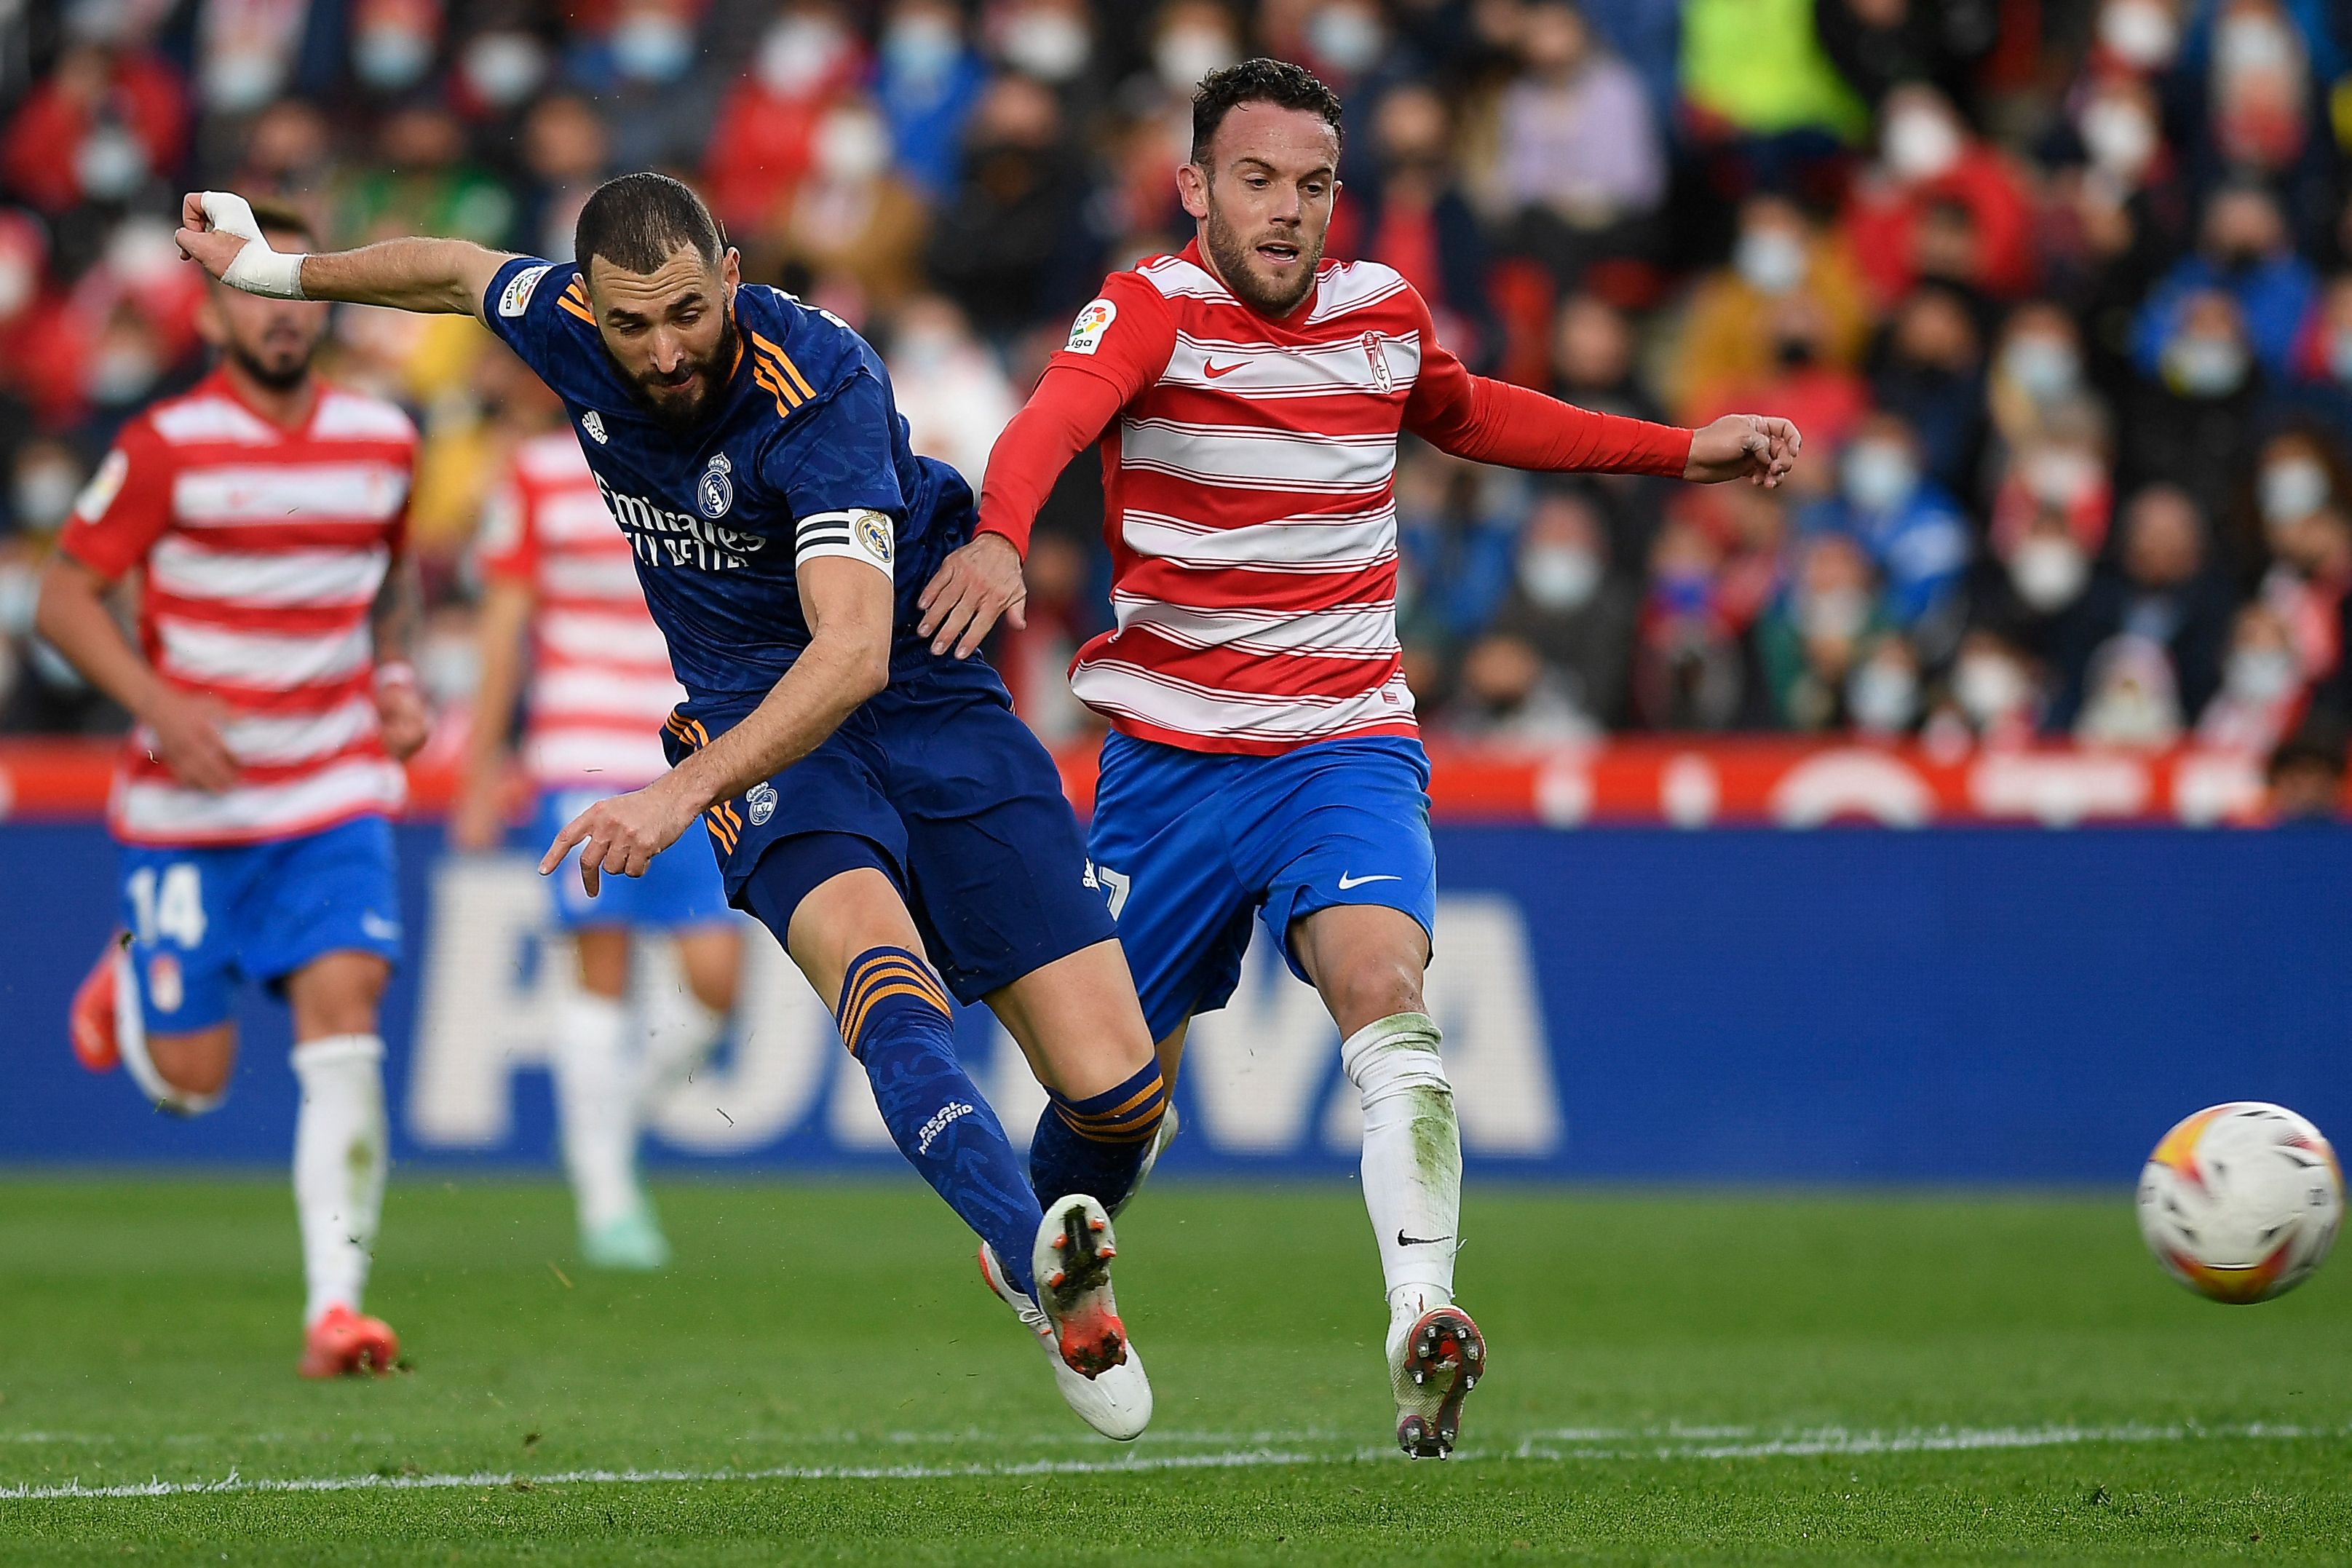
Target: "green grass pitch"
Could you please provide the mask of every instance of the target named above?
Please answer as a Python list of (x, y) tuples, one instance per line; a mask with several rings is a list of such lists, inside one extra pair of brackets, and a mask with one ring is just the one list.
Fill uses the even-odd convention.
[(1473, 1190), (1460, 1281), (1494, 1357), (1454, 1461), (1411, 1463), (1393, 1451), (1379, 1342), (1382, 1310), (1369, 1232), (1350, 1186), (1158, 1184), (1121, 1223), (1120, 1294), (1158, 1393), (1154, 1430), (1128, 1448), (1093, 1438), (1058, 1404), (1042, 1357), (978, 1281), (958, 1224), (916, 1184), (667, 1184), (658, 1194), (682, 1262), (651, 1279), (591, 1275), (571, 1257), (566, 1199), (556, 1186), (395, 1173), (370, 1302), (404, 1333), (410, 1368), (380, 1383), (309, 1385), (293, 1377), (298, 1300), (290, 1197), (275, 1179), (0, 1180), (0, 1562), (875, 1563), (2352, 1561), (2352, 1275), (2343, 1264), (2280, 1302), (2235, 1310), (2200, 1302), (2164, 1279), (2137, 1243), (2127, 1195), (1959, 1198)]

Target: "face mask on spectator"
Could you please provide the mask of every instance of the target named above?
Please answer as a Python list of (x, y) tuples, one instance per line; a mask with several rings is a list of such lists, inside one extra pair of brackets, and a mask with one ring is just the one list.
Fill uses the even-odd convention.
[(152, 351), (143, 343), (134, 339), (102, 346), (94, 354), (85, 374), (84, 389), (92, 401), (103, 406), (116, 409), (142, 398), (162, 371)]
[(2250, 368), (2246, 349), (2234, 339), (2199, 335), (2176, 337), (2162, 354), (2166, 378), (2179, 394), (2191, 397), (2218, 398), (2232, 395), (2243, 385)]
[(282, 73), (279, 58), (268, 48), (242, 45), (227, 45), (210, 52), (203, 64), (203, 94), (208, 107), (217, 111), (235, 114), (248, 112), (269, 101), (278, 92)]
[(2099, 16), (2098, 32), (2101, 44), (2127, 64), (2140, 70), (2153, 70), (2169, 63), (2179, 47), (2179, 28), (2171, 9), (2158, 0), (2110, 0)]
[(2228, 659), (2223, 681), (2231, 695), (2248, 703), (2265, 707), (2291, 696), (2300, 686), (2302, 674), (2298, 660), (2290, 650), (2273, 647), (2245, 647), (2232, 652)]
[(2332, 486), (2326, 468), (2314, 458), (2304, 457), (2284, 458), (2265, 465), (2258, 479), (2258, 501), (2264, 523), (2275, 525), (2297, 521), (2319, 510), (2330, 500)]
[(1307, 46), (1319, 61), (1346, 76), (1364, 72), (1378, 61), (1386, 40), (1378, 17), (1366, 8), (1353, 4), (1326, 5), (1311, 16), (1306, 28)]
[(2072, 394), (2080, 386), (2082, 368), (2079, 353), (2065, 341), (2047, 334), (2037, 333), (2015, 336), (2002, 352), (2001, 373), (2037, 403), (2050, 405)]
[(793, 16), (775, 24), (765, 36), (757, 57), (757, 73), (764, 88), (780, 97), (801, 97), (812, 90), (835, 68), (847, 46), (835, 24), (816, 16)]
[(1960, 135), (1948, 117), (1928, 107), (1913, 107), (1897, 110), (1887, 121), (1883, 146), (1887, 164), (1898, 177), (1909, 183), (1935, 179), (1950, 170), (1961, 155), (1963, 145)]
[(1869, 622), (1870, 602), (1866, 594), (1853, 588), (1838, 588), (1805, 594), (1799, 602), (1796, 617), (1800, 632), (1807, 640), (1850, 641), (1860, 634)]
[(1801, 368), (1812, 364), (1817, 357), (1816, 347), (1811, 340), (1803, 337), (1787, 337), (1777, 340), (1774, 346), (1775, 359), (1783, 367), (1792, 369)]
[(637, 82), (667, 83), (680, 79), (692, 64), (695, 49), (694, 30), (685, 19), (675, 15), (654, 11), (638, 11), (620, 21), (610, 39), (614, 66), (619, 74)]
[(2098, 460), (2085, 451), (2064, 449), (2048, 449), (2035, 453), (2023, 464), (2022, 479), (2031, 496), (2043, 506), (2063, 510), (2080, 503), (2096, 488), (2102, 473)]
[(2084, 551), (2070, 535), (2037, 534), (2020, 542), (2007, 566), (2011, 583), (2021, 602), (2037, 614), (2047, 615), (2063, 608), (2079, 597), (2088, 582), (2090, 564)]
[(1877, 439), (1858, 441), (1847, 454), (1843, 466), (1843, 487), (1850, 500), (1867, 511), (1891, 512), (1910, 500), (1919, 482), (1919, 471), (1910, 453), (1899, 443)]
[(395, 92), (419, 81), (432, 64), (435, 39), (425, 32), (401, 26), (376, 26), (358, 33), (353, 45), (353, 68), (365, 84), (381, 92)]
[(1601, 584), (1603, 572), (1596, 552), (1586, 547), (1566, 544), (1534, 544), (1521, 551), (1517, 564), (1517, 580), (1530, 601), (1545, 610), (1564, 611), (1580, 607), (1591, 601)]
[(1085, 26), (1066, 11), (1032, 7), (1014, 16), (1003, 36), (1002, 49), (1006, 62), (1025, 74), (1050, 84), (1072, 80), (1085, 68), (1092, 45)]
[(849, 184), (864, 183), (881, 174), (889, 164), (890, 146), (887, 130), (875, 116), (856, 110), (830, 114), (820, 127), (812, 150), (816, 169), (827, 178)]
[(2268, 17), (2242, 12), (2228, 18), (2216, 29), (2213, 47), (2217, 68), (2225, 74), (2252, 71), (2280, 72), (2291, 69), (2295, 62), (2295, 41), (2287, 30)]
[(101, 124), (91, 130), (81, 141), (75, 156), (76, 174), (83, 195), (100, 201), (117, 200), (131, 195), (146, 178), (150, 169), (144, 147), (134, 136), (120, 125)]
[(462, 68), (469, 84), (487, 104), (497, 110), (509, 110), (520, 104), (538, 88), (546, 72), (545, 48), (535, 37), (516, 31), (491, 31), (479, 35), (466, 47)]
[(79, 492), (82, 479), (73, 466), (68, 462), (41, 462), (19, 471), (15, 479), (11, 496), (14, 521), (18, 528), (44, 533), (53, 531), (62, 524)]
[(0, 253), (0, 321), (11, 321), (23, 310), (31, 300), (37, 289), (38, 279), (36, 268), (29, 258), (19, 253)]
[(2119, 178), (2135, 179), (2154, 158), (2160, 140), (2155, 121), (2137, 104), (2115, 98), (2094, 100), (2084, 110), (2078, 127), (2085, 150), (2095, 166)]
[(917, 13), (891, 25), (882, 40), (882, 54), (889, 70), (920, 80), (934, 80), (949, 69), (961, 53), (961, 40), (951, 22), (935, 14)]
[(2024, 707), (2031, 694), (2024, 677), (2014, 661), (1998, 653), (1979, 651), (1964, 655), (1956, 667), (1952, 684), (1953, 695), (1966, 715), (1979, 727), (1988, 725)]
[(1155, 45), (1153, 58), (1155, 69), (1164, 86), (1172, 91), (1191, 93), (1206, 74), (1235, 60), (1232, 41), (1222, 30), (1202, 26), (1184, 26), (1164, 33)]
[(1856, 727), (1869, 733), (1883, 735), (1896, 734), (1907, 729), (1916, 714), (1918, 706), (1918, 682), (1916, 671), (1900, 659), (1874, 658), (1857, 668), (1847, 682), (1847, 703)]
[(1734, 264), (1740, 277), (1758, 290), (1771, 296), (1782, 296), (1800, 285), (1805, 275), (1808, 258), (1802, 239), (1780, 228), (1751, 230), (1741, 237), (1734, 253)]

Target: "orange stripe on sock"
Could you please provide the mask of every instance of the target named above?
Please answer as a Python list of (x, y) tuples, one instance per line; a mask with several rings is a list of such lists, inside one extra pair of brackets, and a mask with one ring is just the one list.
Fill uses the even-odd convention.
[(1098, 1125), (1116, 1122), (1129, 1116), (1155, 1096), (1165, 1096), (1164, 1079), (1156, 1076), (1151, 1082), (1120, 1105), (1101, 1112), (1080, 1112), (1074, 1105), (1061, 1105), (1064, 1115), (1075, 1124), (1080, 1121)]
[(892, 980), (904, 981), (923, 987), (926, 994), (943, 1013), (951, 1011), (943, 989), (929, 971), (909, 960), (893, 958), (871, 963), (855, 972), (845, 988), (840, 1012), (844, 1015), (858, 1004), (861, 997), (877, 984)]
[(892, 995), (912, 995), (945, 1014), (946, 1010), (939, 1006), (938, 997), (929, 989), (907, 981), (895, 981), (874, 990), (863, 999), (841, 1033), (855, 1056), (858, 1052), (857, 1041), (862, 1033), (866, 1016), (877, 1004)]

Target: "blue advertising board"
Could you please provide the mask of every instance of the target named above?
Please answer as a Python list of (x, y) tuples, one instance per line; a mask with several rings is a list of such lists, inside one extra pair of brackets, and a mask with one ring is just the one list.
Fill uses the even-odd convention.
[[(1437, 830), (1443, 895), (1430, 1003), (1445, 1028), (1470, 1166), (1488, 1175), (1649, 1180), (1927, 1183), (2128, 1182), (2157, 1137), (2179, 1116), (2221, 1099), (2276, 1099), (2352, 1137), (2351, 966), (2352, 833), (1959, 828), (1911, 833), (1454, 826)], [(545, 1063), (570, 963), (545, 921), (545, 891), (524, 856), (451, 857), (432, 824), (398, 830), (411, 953), (386, 1002), (387, 1080), (398, 1161), (409, 1164), (547, 1163), (553, 1128)], [(193, 1122), (149, 1111), (125, 1080), (81, 1071), (65, 1046), (66, 1002), (115, 920), (114, 851), (97, 825), (0, 823), (0, 1163), (279, 1163), (290, 1149), (294, 1098), (283, 1009), (257, 994), (244, 1007), (244, 1054), (226, 1107)], [(766, 937), (747, 924), (749, 972), (729, 1044), (653, 1112), (654, 1163), (722, 1168), (888, 1167), (897, 1157), (823, 1009)], [(1178, 1096), (1187, 1127), (1167, 1170), (1340, 1172), (1354, 1165), (1359, 1116), (1318, 1000), (1260, 949), (1231, 1008), (1195, 1022)], [(966, 1054), (1009, 1123), (1024, 1126), (1044, 1102), (1007, 1037), (978, 1009), (962, 1021)], [(676, 978), (658, 952), (641, 967), (639, 998), (655, 1008)]]

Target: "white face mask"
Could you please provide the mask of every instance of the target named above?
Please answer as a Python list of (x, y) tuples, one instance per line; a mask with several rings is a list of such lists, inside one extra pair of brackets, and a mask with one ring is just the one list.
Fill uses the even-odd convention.
[(431, 66), (435, 41), (428, 34), (410, 27), (379, 26), (358, 33), (353, 43), (353, 67), (363, 82), (381, 92), (396, 92), (420, 80)]
[(1918, 705), (1918, 684), (1916, 672), (1900, 659), (1874, 658), (1858, 668), (1847, 682), (1847, 704), (1857, 729), (1876, 735), (1898, 734), (1907, 729), (1916, 715)]
[(2099, 42), (2127, 64), (2143, 71), (2160, 68), (2171, 62), (2179, 47), (2179, 26), (2171, 9), (2158, 0), (2109, 0), (2098, 17)]
[(1803, 595), (1798, 605), (1796, 617), (1800, 631), (1806, 638), (1844, 642), (1858, 637), (1867, 625), (1871, 609), (1868, 595), (1859, 590), (1848, 588), (1828, 590)]
[(1963, 656), (1955, 669), (1952, 694), (1969, 718), (1981, 728), (2023, 708), (2031, 694), (2024, 675), (2013, 660), (1996, 653), (1978, 652)]
[(2318, 510), (2330, 500), (2331, 487), (2326, 468), (2311, 458), (2288, 458), (2268, 464), (2261, 471), (2258, 482), (2258, 503), (2264, 523), (2273, 526), (2298, 521)]
[(673, 82), (685, 75), (694, 60), (695, 40), (692, 26), (678, 16), (656, 11), (638, 11), (623, 19), (614, 28), (611, 41), (614, 67), (620, 75), (635, 81), (652, 83)]
[(838, 63), (847, 46), (836, 25), (816, 16), (793, 16), (775, 24), (764, 37), (757, 58), (756, 71), (763, 87), (779, 97), (803, 97), (818, 86)]
[(1600, 587), (1604, 571), (1595, 552), (1582, 546), (1561, 544), (1531, 544), (1521, 551), (1517, 564), (1517, 580), (1530, 601), (1545, 610), (1564, 611), (1580, 607), (1591, 600)]
[(942, 16), (919, 13), (892, 25), (883, 38), (882, 53), (888, 69), (922, 80), (935, 80), (951, 67), (961, 51), (961, 39), (953, 25)]
[(1898, 177), (1909, 183), (1933, 179), (1949, 171), (1958, 161), (1965, 147), (1959, 132), (1948, 116), (1922, 106), (1897, 111), (1889, 121), (1885, 130), (1884, 151), (1887, 164)]
[(2082, 384), (2081, 356), (2068, 342), (2045, 334), (2036, 333), (2013, 337), (2003, 351), (2000, 362), (2002, 374), (2037, 403), (2049, 405), (2074, 393)]
[(2098, 486), (2102, 471), (2097, 460), (2084, 451), (2050, 449), (2035, 453), (2025, 461), (2022, 476), (2029, 493), (2042, 505), (2066, 510), (2081, 502)]
[(13, 520), (19, 529), (46, 533), (55, 531), (65, 520), (79, 490), (82, 479), (69, 463), (45, 462), (18, 472), (12, 488)]
[(2219, 398), (2232, 395), (2243, 385), (2251, 367), (2244, 345), (2231, 338), (2186, 335), (2175, 338), (2163, 353), (2162, 363), (2166, 377), (2179, 394), (2194, 398)]
[(1161, 35), (1153, 50), (1154, 68), (1162, 84), (1171, 91), (1190, 93), (1209, 72), (1234, 62), (1236, 57), (1231, 37), (1220, 29), (1202, 26), (1183, 26)]
[(2217, 68), (2223, 73), (2252, 71), (2280, 72), (2293, 68), (2297, 50), (2294, 37), (2283, 27), (2267, 17), (2242, 13), (2224, 21), (2216, 31), (2213, 47)]
[(499, 110), (512, 109), (530, 96), (546, 76), (547, 63), (545, 48), (536, 38), (520, 32), (497, 31), (481, 34), (467, 46), (462, 65), (467, 79), (488, 105)]
[[(39, 593), (39, 573), (22, 559), (0, 563), (0, 637), (21, 638), (31, 633)], [(0, 679), (0, 691), (5, 690), (6, 681)], [(13, 665), (5, 674), (13, 676)]]
[(100, 348), (93, 356), (85, 374), (85, 390), (93, 402), (107, 407), (121, 407), (142, 398), (162, 371), (152, 351), (133, 340)]
[(2075, 601), (2087, 584), (2091, 566), (2087, 555), (2071, 537), (2039, 533), (2021, 542), (2007, 565), (2011, 583), (2021, 600), (2036, 614), (2049, 615)]
[(27, 258), (19, 254), (0, 254), (0, 321), (11, 321), (30, 303), (37, 288), (38, 279), (37, 268)]
[(2300, 688), (2303, 671), (2294, 653), (2281, 648), (2256, 647), (2235, 650), (2227, 660), (2224, 681), (2231, 695), (2248, 703), (2264, 707), (2286, 699)]
[(184, 265), (173, 237), (173, 226), (162, 218), (134, 216), (118, 225), (109, 238), (104, 251), (107, 267), (120, 279), (134, 288), (162, 285), (173, 279)]
[(1379, 60), (1386, 41), (1379, 17), (1368, 8), (1352, 3), (1327, 4), (1311, 16), (1307, 26), (1307, 44), (1319, 61), (1346, 75), (1355, 75), (1368, 69)]
[(210, 52), (205, 59), (202, 79), (204, 99), (209, 107), (223, 113), (240, 114), (257, 109), (277, 95), (283, 75), (281, 59), (268, 48), (245, 46), (224, 46)]
[(1007, 27), (1002, 38), (1002, 50), (1007, 63), (1024, 73), (1048, 83), (1062, 83), (1074, 79), (1085, 68), (1091, 50), (1091, 38), (1086, 26), (1072, 13), (1034, 6), (1019, 14)]
[(130, 195), (146, 178), (150, 170), (145, 148), (131, 132), (119, 125), (101, 124), (85, 135), (75, 153), (76, 174), (83, 195), (94, 199), (110, 202)]
[(1898, 444), (1883, 440), (1858, 441), (1846, 455), (1842, 470), (1847, 498), (1864, 510), (1882, 513), (1895, 511), (1911, 498), (1920, 482), (1917, 468), (1906, 449)]
[(2112, 98), (2095, 100), (2084, 108), (2077, 129), (2095, 165), (2125, 181), (2137, 178), (2154, 158), (2161, 141), (2154, 120), (2136, 103)]
[(829, 179), (855, 184), (870, 180), (888, 167), (891, 151), (887, 131), (878, 119), (868, 113), (855, 110), (832, 114), (821, 124), (812, 150), (816, 169)]
[(1732, 260), (1741, 279), (1761, 292), (1776, 297), (1787, 294), (1803, 280), (1807, 268), (1807, 251), (1803, 240), (1782, 229), (1768, 228), (1748, 231), (1739, 237)]

